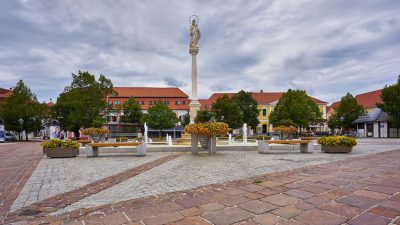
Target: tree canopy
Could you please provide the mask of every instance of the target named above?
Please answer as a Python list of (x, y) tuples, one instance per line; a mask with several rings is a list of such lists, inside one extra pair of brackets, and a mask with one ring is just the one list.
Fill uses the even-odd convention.
[(337, 128), (341, 127), (346, 130), (350, 128), (354, 127), (353, 121), (365, 114), (365, 111), (362, 106), (357, 103), (357, 101), (354, 96), (349, 93), (346, 94), (346, 95), (342, 97), (339, 104), (335, 110), (335, 114), (331, 116), (328, 122), (328, 126), (332, 129), (333, 128)]
[(382, 104), (378, 104), (379, 109), (380, 108), (391, 116), (391, 120), (395, 125), (399, 127), (400, 125), (400, 75), (399, 75), (397, 83), (393, 85), (388, 86), (386, 85), (383, 89), (381, 93)]
[(101, 74), (96, 82), (96, 77), (88, 72), (78, 71), (78, 74), (72, 74), (72, 82), (70, 86), (65, 87), (64, 91), (60, 94), (54, 107), (54, 116), (59, 120), (61, 127), (73, 131), (77, 134), (81, 127), (100, 127), (105, 121), (107, 104), (105, 100), (107, 95), (115, 94), (113, 90), (113, 85), (111, 81)]
[(141, 112), (141, 107), (136, 101), (134, 97), (130, 97), (122, 106), (122, 109), (123, 115), (120, 119), (120, 122), (125, 123), (140, 123), (140, 120), (143, 114), (142, 110)]
[[(40, 130), (42, 122), (45, 118), (48, 113), (48, 106), (44, 103), (39, 103), (35, 94), (31, 92), (31, 89), (20, 79), (13, 89), (11, 94), (0, 107), (0, 116), (4, 121), (5, 129), (8, 130), (18, 132), (25, 130), (26, 134), (35, 131)], [(23, 119), (22, 130), (19, 121), (20, 118)]]
[(197, 110), (197, 115), (195, 119), (195, 123), (204, 123), (212, 121), (214, 118), (214, 113), (210, 111), (206, 110), (199, 110), (198, 112)]
[(217, 99), (212, 105), (212, 112), (213, 112), (215, 116), (215, 120), (218, 122), (223, 122), (228, 124), (230, 128), (235, 129), (240, 128), (243, 124), (243, 114), (237, 102), (233, 101), (232, 98), (225, 94)]
[(190, 115), (191, 114), (187, 113), (183, 116), (182, 122), (181, 120), (182, 124), (183, 127), (184, 125), (184, 127), (189, 124), (190, 124)]
[(274, 109), (270, 115), (270, 122), (277, 126), (291, 126), (308, 127), (312, 123), (316, 122), (320, 120), (322, 115), (316, 103), (307, 95), (306, 91), (302, 90), (293, 90), (289, 89), (287, 92), (282, 95)]
[(154, 129), (159, 130), (159, 136), (161, 139), (161, 134), (162, 130), (175, 127), (175, 125), (178, 121), (178, 119), (175, 113), (165, 104), (160, 100), (154, 105), (147, 110), (147, 114), (144, 114), (142, 118), (142, 123), (146, 122), (148, 126)]
[(251, 96), (251, 92), (246, 92), (242, 90), (241, 91), (233, 96), (232, 99), (239, 107), (243, 115), (243, 122), (245, 123), (253, 129), (256, 129), (259, 123), (258, 117), (259, 113), (259, 111), (257, 107), (258, 105), (257, 101)]

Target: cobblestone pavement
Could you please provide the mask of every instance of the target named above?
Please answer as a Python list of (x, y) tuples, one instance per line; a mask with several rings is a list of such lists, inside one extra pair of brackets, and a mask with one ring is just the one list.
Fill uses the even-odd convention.
[[(296, 169), (289, 171), (264, 175), (258, 177), (211, 185), (185, 191), (163, 194), (85, 209), (75, 210), (64, 214), (31, 219), (28, 224), (50, 223), (55, 224), (127, 224), (146, 225), (167, 224), (171, 225), (212, 224), (220, 225), (231, 224), (253, 225), (257, 224), (304, 225), (337, 225), (341, 224), (360, 225), (400, 224), (400, 150), (386, 152), (349, 158), (344, 160)], [(26, 224), (27, 222), (21, 221), (17, 224)]]
[(11, 211), (13, 211), (36, 202), (43, 200), (61, 193), (67, 192), (102, 179), (122, 172), (128, 169), (136, 167), (171, 154), (173, 153), (149, 153), (144, 157), (133, 157), (132, 154), (114, 154), (113, 156), (107, 155), (107, 157), (87, 158), (84, 155), (76, 158), (43, 158), (14, 203), (11, 208)]
[(26, 182), (37, 165), (42, 157), (42, 151), (38, 144), (39, 143), (31, 143), (1, 143), (0, 146), (0, 223), (9, 210), (12, 204), (24, 186)]
[(178, 191), (221, 182), (225, 182), (269, 173), (288, 170), (296, 168), (324, 163), (336, 160), (400, 148), (400, 140), (393, 140), (388, 144), (379, 140), (361, 139), (358, 147), (355, 148), (351, 154), (327, 154), (320, 151), (316, 151), (312, 154), (302, 154), (297, 151), (291, 154), (286, 153), (282, 154), (260, 154), (254, 151), (244, 151), (220, 152), (216, 155), (211, 157), (207, 155), (195, 156), (188, 154), (174, 160), (168, 162), (162, 165), (96, 194), (81, 200), (59, 211), (59, 213), (65, 212), (80, 208), (87, 208), (105, 204), (169, 192)]
[(83, 186), (73, 190), (74, 191), (65, 192), (39, 202), (30, 205), (10, 213), (7, 216), (7, 220), (11, 221), (12, 220), (18, 221), (33, 216), (37, 217), (41, 217), (65, 207), (83, 198), (90, 196), (108, 188), (117, 184), (125, 180), (135, 176), (180, 156), (183, 153), (176, 153), (152, 161), (130, 169), (126, 170), (122, 172), (97, 181)]

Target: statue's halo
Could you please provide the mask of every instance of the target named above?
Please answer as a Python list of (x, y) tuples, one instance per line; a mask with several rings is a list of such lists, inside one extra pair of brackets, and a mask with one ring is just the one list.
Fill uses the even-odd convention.
[(189, 25), (191, 25), (192, 21), (195, 20), (197, 26), (199, 23), (199, 17), (195, 14), (193, 14), (193, 15), (189, 17)]

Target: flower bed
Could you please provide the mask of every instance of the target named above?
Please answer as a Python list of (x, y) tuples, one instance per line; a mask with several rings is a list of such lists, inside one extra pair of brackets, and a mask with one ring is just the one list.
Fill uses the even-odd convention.
[(85, 129), (81, 130), (82, 134), (90, 136), (93, 141), (93, 142), (97, 143), (103, 138), (104, 140), (105, 134), (107, 134), (109, 132), (108, 129), (104, 128), (87, 128)]
[(353, 146), (357, 145), (357, 142), (355, 138), (346, 136), (327, 136), (318, 139), (318, 144), (322, 145), (321, 146), (321, 150), (324, 152), (329, 153), (347, 153), (352, 151)]
[(82, 134), (90, 136), (90, 135), (94, 135), (98, 134), (103, 135), (108, 133), (108, 129), (104, 128), (86, 128), (86, 129), (81, 130)]
[(220, 122), (209, 122), (207, 123), (200, 123), (190, 124), (185, 126), (185, 132), (192, 134), (210, 137), (212, 136), (221, 135), (225, 135), (228, 133), (229, 129), (228, 125), (226, 123)]
[(52, 140), (41, 143), (41, 145), (43, 148), (43, 153), (48, 157), (52, 158), (69, 157), (74, 157), (78, 155), (79, 155), (79, 148), (80, 144), (79, 143), (74, 141), (68, 140), (50, 139)]

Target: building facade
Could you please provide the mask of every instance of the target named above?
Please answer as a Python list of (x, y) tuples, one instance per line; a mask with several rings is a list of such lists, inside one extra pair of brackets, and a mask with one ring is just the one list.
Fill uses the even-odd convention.
[[(257, 108), (259, 109), (259, 113), (258, 118), (260, 122), (255, 133), (260, 134), (265, 134), (273, 132), (273, 124), (269, 120), (270, 114), (274, 109), (280, 98), (285, 92), (267, 92), (262, 91), (258, 92), (252, 92), (252, 97), (256, 100), (258, 104)], [(326, 121), (327, 115), (327, 109), (326, 111), (327, 102), (320, 100), (310, 96), (310, 97), (318, 106), (322, 114), (322, 118), (323, 122), (321, 124), (317, 124), (310, 126), (313, 130), (318, 131), (325, 131), (328, 129)], [(200, 101), (202, 105), (201, 108), (203, 110), (211, 110), (211, 105), (220, 97), (226, 94), (231, 97), (237, 93), (213, 93), (209, 99), (201, 99)]]
[[(395, 127), (390, 121), (390, 116), (377, 107), (377, 104), (382, 103), (381, 96), (380, 98), (382, 89), (372, 91), (368, 92), (359, 94), (355, 96), (356, 102), (360, 105), (366, 110), (366, 114), (362, 116), (353, 122), (355, 124), (356, 130), (359, 136), (363, 137), (384, 138), (395, 138), (400, 137), (400, 128)], [(328, 118), (334, 114), (336, 109), (339, 105), (340, 101), (334, 103), (328, 107)]]
[(156, 87), (115, 87), (113, 88), (117, 95), (113, 95), (107, 96), (107, 103), (113, 110), (110, 111), (109, 114), (108, 122), (114, 123), (118, 123), (120, 116), (123, 114), (117, 110), (118, 106), (123, 105), (130, 97), (134, 97), (137, 103), (141, 106), (141, 110), (146, 113), (148, 109), (159, 101), (163, 102), (174, 111), (179, 119), (182, 120), (183, 116), (188, 113), (189, 107), (188, 108), (189, 100), (188, 95), (185, 94), (181, 89), (173, 87), (162, 88)]

